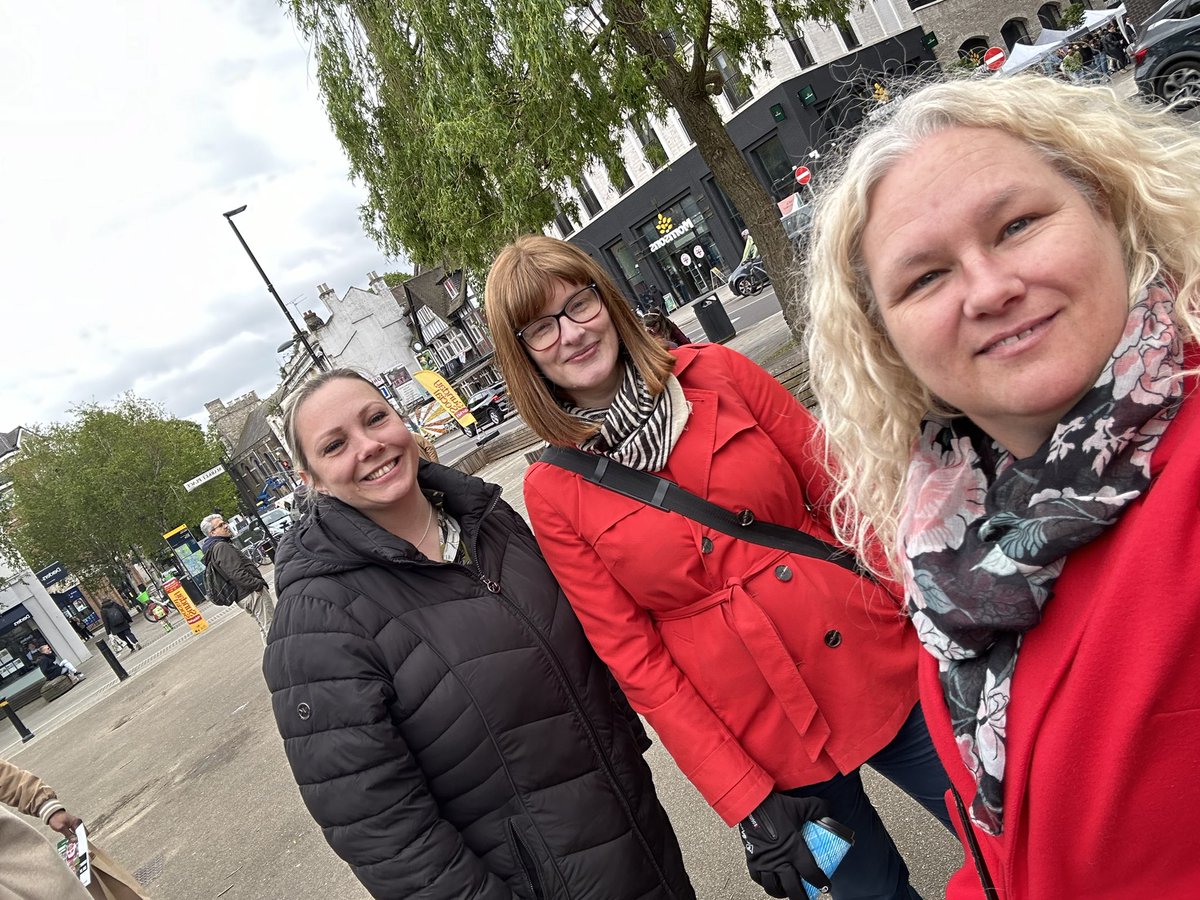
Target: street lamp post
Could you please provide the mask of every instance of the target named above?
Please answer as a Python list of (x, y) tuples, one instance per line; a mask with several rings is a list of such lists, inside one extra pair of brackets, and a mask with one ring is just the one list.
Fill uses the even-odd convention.
[(246, 210), (246, 204), (235, 209), (223, 213), (238, 240), (266, 285), (268, 290), (289, 322), (298, 340), (302, 342), (317, 369), (323, 372), (326, 368), (304, 333), (298, 326), (294, 319), (261, 266), (234, 222), (233, 217)]

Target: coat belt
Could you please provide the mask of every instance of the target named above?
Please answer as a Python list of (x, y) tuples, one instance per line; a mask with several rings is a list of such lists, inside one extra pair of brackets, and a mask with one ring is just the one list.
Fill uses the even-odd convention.
[[(741, 580), (731, 579), (723, 589), (684, 606), (668, 611), (650, 611), (651, 616), (659, 622), (690, 618), (720, 607), (727, 607), (733, 628), (789, 719), (801, 736), (801, 742), (810, 761), (816, 762), (830, 737), (830, 729), (816, 701), (771, 620), (761, 607), (745, 590)], [(708, 627), (726, 628), (723, 620)]]

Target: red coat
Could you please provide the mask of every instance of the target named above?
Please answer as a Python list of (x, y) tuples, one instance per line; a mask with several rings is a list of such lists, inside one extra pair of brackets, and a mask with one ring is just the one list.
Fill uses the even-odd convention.
[[(1179, 898), (1200, 896), (1200, 577), (1200, 400), (1187, 400), (1153, 455), (1153, 486), (1102, 537), (1070, 555), (1041, 620), (1025, 637), (1017, 659), (1008, 711), (1003, 835), (995, 838), (974, 830), (1002, 900), (1066, 900), (1128, 897)], [(939, 754), (967, 805), (975, 790), (953, 740), (933, 657), (922, 652), (920, 682), (925, 714)], [(965, 866), (950, 881), (947, 898), (983, 897), (969, 854)]]
[[(525, 502), (541, 547), (599, 655), (607, 662), (635, 708), (649, 721), (683, 772), (729, 825), (743, 819), (770, 791), (812, 784), (855, 769), (893, 738), (915, 704), (917, 642), (893, 595), (834, 564), (739, 541), (673, 513), (665, 513), (592, 484), (560, 468), (539, 462), (530, 468), (525, 481)], [(693, 412), (661, 475), (729, 509), (750, 508), (758, 518), (796, 527), (829, 541), (828, 515), (818, 504), (830, 485), (812, 451), (815, 421), (784, 387), (748, 359), (717, 344), (679, 348), (676, 372)]]

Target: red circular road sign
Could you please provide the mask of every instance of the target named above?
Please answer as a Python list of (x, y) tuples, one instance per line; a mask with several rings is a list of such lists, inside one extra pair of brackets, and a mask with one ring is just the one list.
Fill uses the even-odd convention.
[(811, 172), (806, 166), (798, 166), (795, 170), (795, 181), (802, 186), (808, 184), (811, 179)]
[(983, 57), (983, 62), (988, 69), (994, 71), (999, 69), (1005, 62), (1007, 58), (1005, 51), (998, 47), (991, 47), (985, 53)]

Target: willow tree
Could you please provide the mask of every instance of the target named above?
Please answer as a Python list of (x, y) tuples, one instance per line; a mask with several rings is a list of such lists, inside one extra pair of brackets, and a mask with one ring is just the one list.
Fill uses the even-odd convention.
[(183, 523), (195, 524), (215, 508), (236, 509), (236, 494), (229, 479), (221, 476), (190, 493), (183, 488), (184, 482), (220, 463), (221, 450), (194, 422), (166, 417), (156, 405), (128, 394), (111, 407), (89, 405), (74, 409), (74, 421), (29, 430), (19, 456), (4, 470), (12, 485), (6, 493), (0, 537), (0, 553), (12, 563), (17, 553), (36, 568), (58, 560), (89, 584), (123, 575), (123, 563), (132, 547), (148, 558), (155, 556), (163, 544), (162, 535)]
[(292, 16), (314, 47), (317, 77), (332, 125), (350, 160), (351, 172), (369, 192), (362, 213), (365, 229), (389, 255), (405, 254), (420, 262), (485, 271), (497, 250), (518, 234), (542, 230), (568, 202), (565, 188), (590, 165), (601, 163), (610, 173), (619, 171), (622, 134), (629, 120), (676, 110), (716, 180), (748, 225), (772, 275), (788, 322), (797, 331), (795, 286), (787, 276), (794, 254), (773, 199), (761, 185), (725, 129), (712, 98), (724, 88), (716, 62), (718, 53), (749, 75), (766, 68), (768, 44), (780, 35), (775, 21), (839, 21), (858, 0), (722, 0), (595, 0), (591, 3), (542, 0), (289, 0)]

